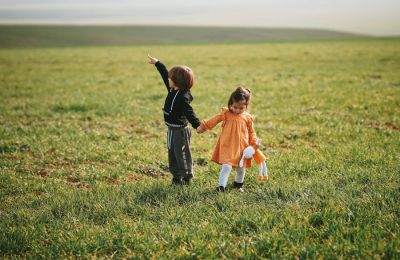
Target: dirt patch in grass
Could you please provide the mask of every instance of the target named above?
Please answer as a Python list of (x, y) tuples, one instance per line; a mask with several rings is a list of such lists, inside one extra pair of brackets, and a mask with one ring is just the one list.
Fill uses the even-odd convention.
[(40, 166), (35, 170), (29, 169), (28, 168), (33, 166), (25, 165), (26, 170), (32, 171), (36, 176), (42, 178), (46, 178), (51, 177), (52, 173), (56, 172), (58, 170), (67, 170), (71, 173), (74, 169), (73, 164), (67, 162), (61, 161), (55, 161), (57, 162), (48, 163), (44, 165)]
[(400, 130), (400, 126), (392, 122), (385, 122), (383, 125), (387, 128), (394, 130), (400, 131), (398, 130)]
[(134, 128), (133, 131), (134, 134), (142, 136), (150, 136), (149, 130), (148, 132), (146, 129), (142, 128)]
[(38, 173), (38, 174), (41, 178), (45, 178), (49, 177), (50, 173), (48, 170), (49, 169), (44, 168), (42, 169), (40, 169)]
[(119, 180), (115, 178), (110, 177), (106, 177), (105, 180), (107, 184), (114, 186), (119, 186), (121, 184), (120, 180)]
[(69, 184), (77, 188), (82, 189), (87, 189), (91, 186), (89, 184), (81, 181), (78, 177), (73, 175), (69, 175), (68, 177), (67, 175), (66, 182)]
[(162, 171), (163, 170), (159, 168), (154, 166), (147, 166), (141, 165), (136, 168), (135, 171), (136, 172), (143, 175), (153, 178), (159, 179), (160, 178), (165, 178), (169, 175), (166, 172)]
[(284, 142), (280, 144), (277, 150), (293, 150), (295, 149), (294, 145), (293, 145), (289, 143)]
[(71, 176), (67, 176), (66, 180), (68, 181), (66, 182), (73, 183), (79, 183), (80, 181), (80, 179), (78, 177), (70, 175)]
[(310, 142), (308, 142), (309, 147), (313, 148), (314, 149), (318, 149), (318, 145), (314, 143)]
[(388, 129), (398, 131), (400, 130), (400, 126), (397, 124), (393, 122), (389, 122), (381, 123), (377, 121), (372, 121), (368, 123), (368, 127), (375, 129), (381, 130), (384, 129)]
[(128, 174), (126, 178), (128, 180), (126, 181), (133, 182), (137, 182), (143, 180), (143, 176), (138, 175), (134, 174)]

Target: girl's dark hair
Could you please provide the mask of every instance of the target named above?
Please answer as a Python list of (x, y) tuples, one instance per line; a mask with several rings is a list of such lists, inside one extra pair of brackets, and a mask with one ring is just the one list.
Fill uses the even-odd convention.
[(179, 89), (184, 91), (188, 90), (192, 87), (194, 82), (194, 78), (193, 71), (188, 67), (183, 65), (179, 65), (174, 67), (170, 69), (168, 73), (168, 77), (172, 80)]
[(228, 103), (228, 108), (235, 102), (239, 102), (244, 101), (246, 102), (246, 106), (248, 106), (250, 102), (251, 93), (250, 89), (243, 87), (237, 87), (235, 91), (231, 93)]

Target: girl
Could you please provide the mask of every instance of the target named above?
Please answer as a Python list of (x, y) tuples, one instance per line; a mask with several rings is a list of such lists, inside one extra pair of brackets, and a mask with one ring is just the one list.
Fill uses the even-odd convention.
[[(239, 162), (241, 158), (243, 150), (250, 145), (257, 148), (260, 145), (253, 127), (253, 118), (247, 111), (250, 102), (251, 92), (248, 88), (238, 87), (231, 95), (229, 99), (227, 108), (222, 108), (220, 113), (208, 120), (203, 120), (197, 132), (201, 133), (207, 130), (210, 130), (215, 127), (218, 123), (222, 121), (222, 130), (212, 156), (212, 161), (222, 165), (222, 167), (219, 178), (219, 191), (225, 191), (229, 175), (233, 167), (237, 168), (237, 173), (233, 187), (243, 191), (242, 187), (244, 182), (245, 172), (245, 168), (251, 167), (251, 159), (245, 159), (243, 167), (239, 167)], [(257, 149), (256, 149), (256, 153), (253, 158), (255, 159), (258, 165), (267, 158)]]

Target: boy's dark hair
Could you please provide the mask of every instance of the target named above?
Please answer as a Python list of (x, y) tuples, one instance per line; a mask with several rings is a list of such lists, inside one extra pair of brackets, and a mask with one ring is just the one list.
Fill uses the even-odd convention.
[(178, 65), (180, 66), (175, 66), (169, 70), (168, 75), (168, 76), (175, 84), (181, 90), (186, 91), (190, 89), (193, 85), (194, 81), (194, 75), (192, 70), (188, 67), (183, 65)]
[(250, 89), (243, 87), (237, 87), (235, 91), (231, 93), (228, 103), (228, 107), (229, 107), (235, 102), (239, 102), (244, 101), (246, 102), (246, 106), (248, 106), (250, 102), (251, 93)]

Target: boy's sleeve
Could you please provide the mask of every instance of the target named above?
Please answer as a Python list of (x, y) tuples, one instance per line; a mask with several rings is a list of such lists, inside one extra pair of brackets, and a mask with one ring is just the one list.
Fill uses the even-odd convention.
[(200, 125), (201, 124), (192, 107), (190, 104), (191, 99), (190, 101), (187, 97), (184, 97), (183, 108), (184, 114), (192, 126), (193, 128), (197, 129)]
[(210, 130), (216, 126), (217, 124), (225, 119), (225, 113), (227, 109), (223, 108), (220, 113), (211, 118), (207, 120), (202, 120), (201, 123), (202, 128), (207, 129), (205, 130)]
[(164, 64), (159, 61), (158, 60), (155, 64), (156, 67), (160, 74), (167, 89), (168, 91), (169, 89), (168, 74), (168, 70), (166, 68)]

